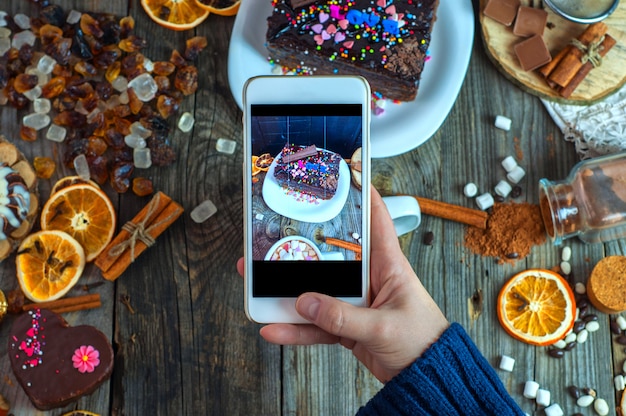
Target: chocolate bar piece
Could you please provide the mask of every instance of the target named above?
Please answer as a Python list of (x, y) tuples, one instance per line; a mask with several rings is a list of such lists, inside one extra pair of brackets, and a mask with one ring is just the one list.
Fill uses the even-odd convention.
[(485, 7), (483, 11), (484, 15), (489, 17), (507, 26), (511, 25), (515, 19), (520, 4), (520, 0), (490, 0)]
[(519, 43), (514, 46), (514, 51), (518, 59), (523, 70), (530, 71), (548, 63), (552, 60), (550, 53), (545, 44), (545, 43), (540, 35), (535, 35)]
[(282, 162), (286, 163), (290, 163), (310, 156), (317, 155), (318, 151), (315, 145), (311, 145), (307, 147), (292, 154), (283, 154)]
[(546, 25), (548, 15), (545, 10), (522, 6), (518, 10), (517, 16), (513, 30), (513, 33), (518, 36), (527, 37), (535, 35), (543, 35), (544, 29)]

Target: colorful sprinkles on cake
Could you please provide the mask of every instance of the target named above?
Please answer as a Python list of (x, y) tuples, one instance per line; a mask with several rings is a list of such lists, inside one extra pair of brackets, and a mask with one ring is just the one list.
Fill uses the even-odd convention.
[[(330, 0), (323, 4), (314, 3), (308, 6), (295, 9), (281, 8), (284, 4), (284, 0), (273, 0), (272, 4), (276, 11), (284, 14), (293, 28), (297, 28), (302, 34), (308, 33), (314, 40), (318, 50), (322, 50), (322, 46), (328, 41), (332, 46), (341, 45), (338, 50), (332, 51), (328, 58), (332, 61), (338, 58), (352, 60), (365, 60), (377, 50), (381, 52), (380, 65), (387, 66), (388, 55), (384, 53), (388, 49), (403, 42), (404, 38), (415, 34), (412, 23), (418, 18), (412, 13), (399, 13), (391, 0), (372, 0), (369, 8), (356, 8), (356, 1), (346, 0)], [(369, 44), (357, 50), (353, 48), (356, 40), (367, 39)], [(427, 42), (422, 39), (422, 45)]]
[[(44, 328), (41, 324), (41, 312), (39, 308), (28, 312), (31, 317), (31, 327), (26, 331), (24, 339), (20, 340), (14, 334), (12, 337), (13, 341), (18, 345), (17, 349), (25, 354), (26, 358), (23, 363), (22, 367), (24, 370), (39, 366), (43, 361), (43, 346), (45, 346), (45, 335), (43, 334)], [(19, 359), (19, 355), (16, 355), (16, 359)]]
[[(420, 49), (422, 58), (415, 56), (416, 62), (426, 56), (424, 62), (431, 58), (427, 55), (427, 49), (430, 39), (430, 31), (423, 28), (422, 23), (431, 11), (422, 6), (422, 2), (387, 0), (358, 1), (354, 0), (334, 0), (303, 2), (295, 2), (299, 7), (289, 0), (272, 0), (273, 13), (284, 16), (284, 27), (278, 29), (274, 36), (278, 38), (283, 33), (297, 33), (299, 37), (309, 38), (311, 47), (331, 62), (344, 61), (392, 70), (399, 65), (403, 65), (405, 57), (398, 59), (395, 47), (404, 44), (411, 45), (411, 49)], [(316, 68), (309, 67), (302, 61), (299, 66), (289, 62), (289, 67), (269, 57), (269, 61), (274, 67), (271, 73), (287, 75), (311, 75), (316, 73)], [(381, 102), (388, 97), (373, 96), (373, 109), (375, 115), (383, 114), (386, 103)], [(331, 71), (335, 74), (343, 73), (339, 65)], [(307, 56), (312, 49), (299, 51)], [(392, 103), (401, 103), (394, 99)]]
[(319, 192), (324, 192), (327, 197), (322, 196), (321, 199), (330, 199), (335, 194), (339, 174), (338, 169), (340, 156), (332, 152), (317, 149), (314, 145), (306, 146), (287, 144), (281, 152), (279, 162), (275, 168), (274, 175), (281, 184), (287, 195), (293, 196), (299, 202), (307, 202), (313, 204), (319, 204), (320, 196), (306, 191), (307, 187), (314, 188)]

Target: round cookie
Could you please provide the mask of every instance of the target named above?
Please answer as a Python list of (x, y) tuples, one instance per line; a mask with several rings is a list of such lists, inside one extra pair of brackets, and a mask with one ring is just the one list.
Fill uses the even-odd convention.
[(594, 268), (587, 282), (587, 292), (590, 302), (600, 311), (609, 314), (615, 314), (626, 310), (626, 256), (608, 256), (599, 261)]
[(16, 249), (32, 228), (39, 206), (37, 187), (37, 178), (33, 168), (26, 158), (15, 145), (0, 135), (0, 262), (5, 259)]

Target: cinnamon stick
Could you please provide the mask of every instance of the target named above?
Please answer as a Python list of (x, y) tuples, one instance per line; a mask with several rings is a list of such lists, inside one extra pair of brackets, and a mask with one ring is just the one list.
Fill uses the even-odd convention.
[[(566, 87), (578, 72), (583, 65), (582, 61), (583, 53), (579, 48), (573, 46), (569, 51), (561, 60), (549, 77), (551, 81), (562, 87)], [(607, 25), (602, 22), (598, 22), (591, 25), (576, 39), (587, 46), (594, 42), (598, 42), (607, 32)]]
[(418, 202), (422, 214), (430, 215), (441, 218), (454, 221), (482, 229), (486, 229), (487, 225), (488, 214), (484, 211), (438, 201), (421, 197), (413, 196)]
[[(171, 198), (162, 192), (157, 192), (149, 203), (130, 221), (134, 224), (144, 223), (147, 227), (154, 222), (158, 215), (172, 202)], [(100, 255), (96, 258), (95, 263), (97, 267), (104, 271), (108, 270), (119, 258), (122, 253), (117, 253), (111, 252), (112, 248), (117, 246), (130, 238), (131, 233), (123, 228), (114, 238)], [(151, 207), (151, 203), (156, 205)]]
[(96, 308), (101, 306), (100, 294), (89, 294), (74, 297), (64, 298), (56, 300), (44, 302), (26, 304), (22, 306), (22, 311), (27, 311), (35, 309), (48, 309), (56, 313), (61, 313), (91, 309)]
[[(565, 98), (569, 98), (575, 90), (591, 71), (594, 67), (591, 62), (586, 62), (580, 69), (573, 78), (568, 85), (559, 89), (559, 94)], [(601, 44), (602, 48), (599, 52), (600, 56), (604, 57), (611, 49), (617, 42), (614, 38), (607, 34)]]
[(563, 59), (566, 55), (570, 53), (571, 49), (575, 47), (570, 44), (561, 49), (561, 50), (557, 55), (552, 58), (552, 60), (539, 69), (539, 73), (545, 78), (547, 79), (551, 74), (557, 66)]
[[(96, 266), (100, 268), (104, 278), (108, 280), (115, 280), (121, 275), (140, 254), (149, 247), (142, 239), (136, 238), (134, 242), (129, 241), (133, 237), (129, 231), (123, 229), (120, 234), (125, 233), (122, 237), (114, 239), (105, 249), (96, 260)], [(162, 194), (170, 201), (151, 222), (145, 222), (143, 225), (145, 233), (155, 240), (160, 235), (183, 213), (184, 209), (177, 203)], [(135, 225), (142, 225), (142, 222), (137, 219), (143, 217), (145, 220), (153, 202), (160, 208), (163, 201), (159, 199), (148, 204), (131, 222)], [(127, 246), (121, 253), (116, 253), (116, 248)], [(148, 217), (155, 217), (151, 215)]]
[(346, 249), (357, 253), (361, 253), (362, 249), (361, 245), (343, 240), (338, 239), (329, 237), (325, 237), (325, 243), (330, 245), (333, 246)]

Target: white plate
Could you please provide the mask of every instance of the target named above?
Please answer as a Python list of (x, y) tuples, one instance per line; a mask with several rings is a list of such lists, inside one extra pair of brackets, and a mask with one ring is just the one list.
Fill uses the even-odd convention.
[[(429, 50), (431, 58), (425, 65), (416, 100), (398, 105), (389, 103), (382, 116), (372, 116), (371, 129), (371, 156), (377, 158), (394, 156), (412, 150), (427, 141), (438, 129), (444, 121), (451, 109), (461, 88), (468, 66), (474, 38), (474, 15), (471, 0), (440, 1)], [(242, 0), (233, 29), (229, 49), (228, 74), (231, 91), (241, 109), (243, 85), (249, 77), (261, 75), (271, 75), (271, 65), (267, 62), (268, 53), (265, 46), (266, 20), (272, 9), (271, 0)]]
[(290, 194), (277, 182), (274, 176), (274, 172), (278, 157), (275, 157), (268, 170), (263, 183), (262, 193), (264, 200), (270, 209), (281, 215), (301, 222), (320, 223), (331, 220), (339, 214), (345, 205), (349, 194), (351, 177), (350, 170), (346, 162), (342, 159), (340, 160), (339, 173), (339, 179), (336, 192), (332, 198), (327, 200), (317, 199), (317, 203), (298, 200), (294, 195)]

